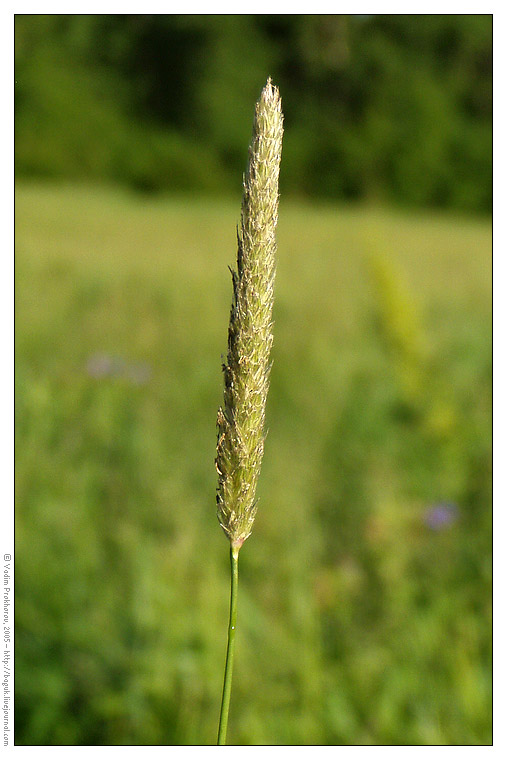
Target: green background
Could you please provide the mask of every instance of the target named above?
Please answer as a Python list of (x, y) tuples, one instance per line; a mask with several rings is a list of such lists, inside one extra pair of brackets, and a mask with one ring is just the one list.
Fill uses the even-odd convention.
[(241, 551), (238, 632), (229, 733), (229, 744), (487, 744), (491, 742), (491, 224), (491, 17), (484, 16), (178, 16), (17, 16), (16, 26), (16, 742), (20, 744), (213, 744), (216, 740), (228, 614), (228, 547), (215, 516), (215, 415), (222, 396), (221, 360), (226, 340), (241, 184), (255, 100), (268, 74), (280, 85), (286, 117), (280, 212), (272, 379), (267, 412), (268, 429), (254, 533)]
[(18, 174), (121, 182), (142, 190), (237, 191), (245, 163), (253, 105), (268, 75), (281, 88), (286, 124), (281, 190), (284, 195), (397, 202), (474, 211), (491, 209), (492, 17), (487, 15), (269, 16), (235, 16), (92, 15), (16, 16), (16, 145)]

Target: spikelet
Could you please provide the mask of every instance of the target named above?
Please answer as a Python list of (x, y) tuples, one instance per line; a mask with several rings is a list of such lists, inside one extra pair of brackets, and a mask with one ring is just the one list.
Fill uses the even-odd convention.
[(279, 92), (269, 78), (256, 105), (252, 141), (250, 146), (247, 173), (243, 181), (243, 196), (240, 228), (238, 232), (237, 272), (232, 271), (233, 297), (229, 326), (227, 363), (223, 365), (225, 386), (223, 407), (219, 409), (217, 420), (218, 432), (216, 466), (219, 476), (217, 492), (217, 512), (219, 521), (233, 548), (237, 551), (251, 532), (256, 510), (256, 489), (264, 448), (265, 407), (269, 384), (269, 356), (273, 340), (272, 317), (276, 243), (275, 232), (278, 215), (278, 185), (283, 129), (283, 119)]

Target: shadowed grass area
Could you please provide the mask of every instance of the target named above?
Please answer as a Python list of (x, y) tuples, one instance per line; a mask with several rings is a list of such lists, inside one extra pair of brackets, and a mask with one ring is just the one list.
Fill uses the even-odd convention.
[[(281, 198), (273, 364), (267, 414), (269, 431), (259, 489), (260, 502), (255, 532), (242, 553), (238, 640), (228, 741), (243, 744), (483, 744), (491, 742), (490, 668), (491, 392), (491, 234), (489, 221), (358, 208), (283, 203)], [(184, 197), (153, 200), (104, 188), (20, 184), (16, 196), (17, 471), (16, 736), (17, 744), (214, 744), (224, 660), (228, 594), (228, 548), (215, 516), (215, 416), (222, 392), (220, 357), (225, 352), (231, 290), (227, 265), (234, 263), (239, 202)]]

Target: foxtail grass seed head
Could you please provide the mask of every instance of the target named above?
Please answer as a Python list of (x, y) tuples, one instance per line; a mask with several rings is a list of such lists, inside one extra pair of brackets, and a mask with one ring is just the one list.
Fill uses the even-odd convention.
[(218, 473), (217, 504), (218, 519), (236, 554), (251, 532), (256, 512), (256, 489), (264, 448), (265, 407), (269, 384), (270, 352), (273, 340), (272, 315), (276, 244), (275, 233), (278, 216), (278, 185), (283, 129), (283, 117), (279, 92), (268, 79), (256, 107), (247, 171), (243, 184), (243, 197), (238, 238), (237, 271), (232, 271), (233, 297), (229, 326), (227, 363), (223, 365), (225, 386), (223, 407), (219, 408), (217, 420), (218, 432), (216, 466)]

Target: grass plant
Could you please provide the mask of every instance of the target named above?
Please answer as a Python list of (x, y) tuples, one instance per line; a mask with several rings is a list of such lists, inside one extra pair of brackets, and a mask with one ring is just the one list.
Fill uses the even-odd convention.
[(219, 410), (217, 420), (218, 434), (216, 464), (218, 475), (217, 501), (219, 522), (230, 542), (231, 576), (230, 619), (222, 701), (219, 725), (218, 744), (225, 744), (230, 701), (237, 615), (238, 567), (239, 550), (251, 533), (256, 511), (256, 490), (264, 448), (265, 409), (269, 384), (270, 353), (273, 340), (272, 319), (276, 243), (275, 232), (278, 219), (278, 183), (282, 144), (283, 122), (279, 92), (269, 78), (256, 105), (253, 133), (244, 188), (240, 227), (238, 233), (237, 271), (232, 272), (233, 296), (229, 325), (227, 363), (223, 365), (225, 383), (224, 404)]

